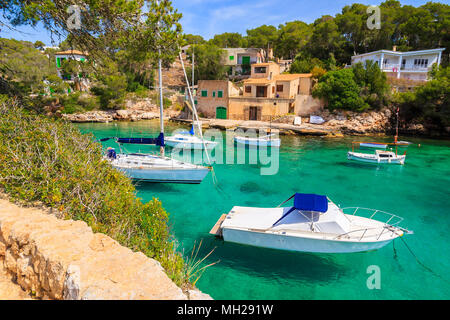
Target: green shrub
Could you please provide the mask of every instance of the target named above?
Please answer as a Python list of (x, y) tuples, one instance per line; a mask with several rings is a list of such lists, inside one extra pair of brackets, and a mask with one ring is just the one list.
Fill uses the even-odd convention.
[[(66, 219), (83, 220), (96, 232), (101, 232), (110, 236), (123, 245), (159, 260), (170, 276), (178, 285), (187, 284), (183, 258), (175, 249), (168, 227), (168, 214), (161, 205), (160, 201), (156, 199), (144, 204), (136, 196), (136, 190), (128, 177), (113, 168), (102, 157), (102, 146), (95, 142), (92, 135), (83, 135), (72, 124), (38, 115), (18, 107), (16, 103), (1, 96), (0, 113), (0, 185), (14, 200), (39, 201), (50, 207), (57, 208)], [(75, 99), (75, 94), (69, 99)]]

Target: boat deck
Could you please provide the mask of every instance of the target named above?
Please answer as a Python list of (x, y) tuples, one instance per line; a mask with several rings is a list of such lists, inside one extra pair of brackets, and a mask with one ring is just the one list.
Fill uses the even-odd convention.
[[(222, 229), (235, 229), (261, 233), (280, 234), (289, 236), (304, 237), (320, 239), (329, 239), (347, 241), (374, 241), (391, 239), (397, 237), (400, 231), (396, 229), (389, 230), (385, 228), (385, 223), (375, 220), (353, 215), (344, 214), (340, 210), (334, 203), (329, 203), (329, 208), (326, 213), (320, 214), (317, 212), (308, 212), (296, 210), (283, 219), (273, 227), (273, 224), (285, 214), (292, 207), (274, 208), (234, 207), (224, 218), (223, 214), (214, 228), (215, 234), (221, 234)], [(220, 227), (216, 228), (218, 224)]]

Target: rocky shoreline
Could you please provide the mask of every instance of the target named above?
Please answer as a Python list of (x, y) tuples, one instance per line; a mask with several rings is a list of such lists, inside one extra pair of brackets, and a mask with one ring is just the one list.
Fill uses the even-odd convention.
[[(379, 135), (392, 134), (394, 129), (392, 125), (392, 117), (395, 116), (390, 109), (386, 108), (379, 111), (373, 111), (361, 113), (346, 111), (332, 112), (325, 110), (314, 115), (322, 117), (325, 121), (323, 124), (313, 124), (309, 123), (309, 117), (301, 117), (302, 123), (299, 125), (294, 125), (294, 115), (288, 115), (275, 120), (272, 123), (260, 121), (253, 121), (222, 119), (214, 119), (202, 118), (200, 119), (204, 128), (214, 128), (223, 130), (232, 129), (244, 129), (242, 130), (255, 129), (266, 130), (270, 128), (277, 130), (283, 135), (308, 135), (317, 136), (340, 137), (344, 135)], [(76, 123), (84, 123), (88, 122), (99, 123), (108, 123), (114, 121), (132, 121), (150, 120), (159, 118), (159, 110), (156, 105), (145, 103), (134, 104), (128, 103), (127, 109), (121, 110), (100, 111), (98, 110), (82, 113), (70, 114), (60, 114), (59, 116), (68, 121)], [(164, 110), (164, 116), (165, 120), (182, 123), (191, 123), (191, 119), (186, 119), (181, 112), (172, 109)], [(427, 133), (423, 125), (417, 124), (412, 124), (406, 128), (401, 130), (401, 133), (417, 135), (426, 135)]]

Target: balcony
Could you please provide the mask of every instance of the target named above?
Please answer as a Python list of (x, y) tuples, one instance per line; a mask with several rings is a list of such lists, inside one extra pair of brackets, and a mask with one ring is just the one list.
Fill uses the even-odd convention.
[[(432, 68), (427, 66), (409, 65), (403, 65), (400, 67), (400, 71), (410, 72), (408, 71), (417, 72), (427, 72)], [(398, 72), (399, 66), (398, 64), (384, 64), (382, 70), (386, 72)]]

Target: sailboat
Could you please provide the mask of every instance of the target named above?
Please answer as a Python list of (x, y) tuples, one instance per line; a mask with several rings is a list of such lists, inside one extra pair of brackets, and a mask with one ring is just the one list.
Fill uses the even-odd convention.
[[(165, 138), (166, 145), (175, 148), (189, 150), (201, 150), (205, 149), (210, 150), (214, 149), (217, 145), (217, 142), (213, 141), (207, 140), (202, 139), (195, 135), (195, 124), (194, 107), (191, 107), (192, 111), (192, 126), (190, 131), (181, 132), (171, 136)], [(194, 63), (195, 56), (194, 49), (193, 47), (192, 64), (192, 85), (194, 85)], [(180, 55), (180, 60), (182, 59), (182, 55)], [(198, 128), (201, 128), (200, 124)]]
[[(109, 148), (106, 155), (106, 159), (108, 159), (113, 167), (123, 172), (131, 178), (150, 182), (169, 183), (181, 183), (198, 184), (203, 180), (211, 169), (211, 167), (206, 167), (176, 160), (164, 155), (165, 148), (163, 109), (162, 69), (162, 62), (160, 57), (158, 63), (159, 81), (160, 127), (160, 135), (156, 138), (116, 138), (116, 142), (123, 144), (156, 145), (160, 147), (160, 154), (156, 155), (140, 153), (135, 153), (127, 154), (123, 153), (117, 154), (113, 148)], [(104, 141), (109, 138), (100, 140)]]

